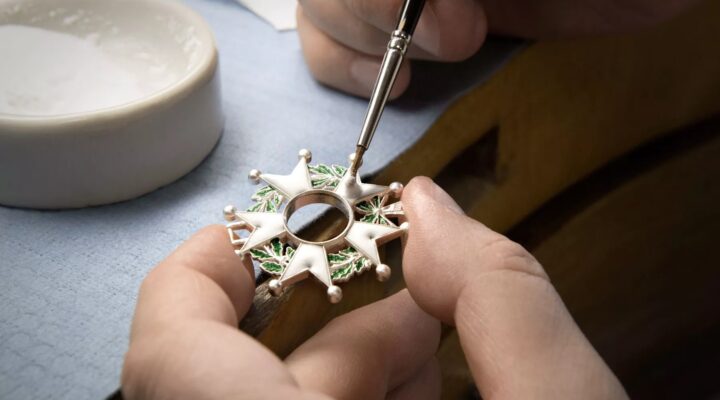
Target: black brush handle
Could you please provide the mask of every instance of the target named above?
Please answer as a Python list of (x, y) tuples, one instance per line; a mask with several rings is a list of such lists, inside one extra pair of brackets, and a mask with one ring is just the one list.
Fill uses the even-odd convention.
[(405, 0), (401, 10), (396, 30), (392, 32), (388, 46), (382, 62), (379, 74), (374, 86), (370, 99), (367, 112), (350, 166), (350, 173), (354, 178), (362, 162), (362, 159), (371, 142), (403, 60), (412, 40), (412, 35), (419, 20), (425, 4), (425, 0)]
[(397, 26), (397, 30), (401, 31), (411, 37), (420, 18), (420, 16), (425, 4), (425, 0), (405, 0), (405, 1), (401, 10)]

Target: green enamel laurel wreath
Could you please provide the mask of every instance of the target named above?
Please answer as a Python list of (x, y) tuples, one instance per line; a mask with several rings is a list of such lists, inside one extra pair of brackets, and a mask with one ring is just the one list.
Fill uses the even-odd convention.
[[(355, 274), (358, 274), (370, 268), (372, 263), (351, 246), (337, 252), (328, 254), (332, 281), (345, 281)], [(290, 262), (295, 251), (293, 247), (282, 242), (278, 239), (275, 239), (261, 249), (250, 250), (251, 257), (258, 262), (261, 269), (271, 274), (281, 274)], [(318, 164), (319, 165), (308, 165), (313, 188), (331, 190), (335, 189), (348, 168), (343, 166)], [(251, 198), (255, 203), (246, 210), (250, 212), (277, 212), (283, 201), (282, 197), (272, 186), (263, 186), (256, 191)], [(377, 196), (356, 206), (364, 214), (360, 221), (364, 222), (387, 225), (392, 223), (382, 214), (381, 198)]]

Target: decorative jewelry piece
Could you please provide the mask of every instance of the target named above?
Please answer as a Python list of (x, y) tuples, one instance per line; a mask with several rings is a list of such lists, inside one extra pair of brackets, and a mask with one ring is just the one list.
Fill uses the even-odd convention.
[[(251, 170), (248, 177), (252, 183), (259, 184), (262, 180), (266, 185), (257, 190), (251, 199), (256, 202), (245, 211), (239, 211), (232, 205), (225, 207), (224, 212), (229, 236), (237, 254), (242, 257), (248, 256), (259, 263), (260, 268), (269, 274), (277, 276), (268, 283), (271, 294), (279, 296), (285, 288), (312, 275), (327, 287), (329, 302), (336, 303), (342, 299), (342, 290), (335, 283), (344, 282), (374, 266), (378, 280), (385, 281), (391, 276), (391, 269), (380, 261), (378, 246), (406, 234), (408, 227), (407, 221), (399, 225), (397, 219), (404, 215), (401, 201), (392, 201), (400, 198), (403, 188), (402, 184), (396, 182), (386, 186), (362, 183), (357, 175), (353, 175), (347, 167), (336, 165), (308, 165), (312, 158), (310, 151), (304, 149), (299, 151), (299, 161), (290, 175), (273, 175)], [(295, 211), (309, 204), (327, 204), (335, 207), (343, 213), (348, 221), (341, 233), (328, 240), (316, 242), (299, 238), (288, 226), (288, 221)], [(348, 161), (353, 162), (354, 153)]]

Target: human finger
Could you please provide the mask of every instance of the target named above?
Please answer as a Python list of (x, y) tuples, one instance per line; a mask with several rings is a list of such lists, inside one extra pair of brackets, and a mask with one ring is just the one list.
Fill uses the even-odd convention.
[(378, 56), (384, 53), (388, 39), (388, 33), (379, 29), (355, 16), (343, 1), (309, 0), (300, 0), (299, 3), (302, 8), (304, 16), (308, 21), (340, 43), (348, 47), (365, 54)]
[[(390, 35), (390, 31), (383, 30), (363, 20), (353, 13), (345, 1), (307, 0), (299, 0), (308, 21), (332, 38), (346, 47), (367, 55), (383, 56), (386, 50)], [(406, 55), (411, 58), (430, 60), (438, 60), (438, 58), (412, 43)]]
[(181, 321), (152, 332), (145, 331), (132, 341), (124, 363), (122, 375), (122, 392), (125, 399), (215, 399), (219, 400), (231, 398), (274, 399), (280, 398), (297, 399), (328, 399), (320, 393), (302, 390), (279, 358), (251, 337), (226, 324), (211, 320), (194, 319)]
[[(300, 391), (292, 377), (277, 357), (253, 339), (237, 329), (238, 320), (248, 311), (254, 292), (254, 274), (250, 263), (245, 264), (235, 255), (224, 228), (218, 225), (203, 229), (183, 244), (148, 275), (141, 287), (132, 328), (130, 347), (126, 355), (122, 376), (122, 387), (125, 398), (222, 399), (233, 397), (259, 397), (290, 396), (300, 398), (313, 395)], [(259, 384), (263, 380), (270, 380), (275, 383), (272, 388)]]
[[(455, 0), (451, 1), (429, 0), (426, 4), (413, 36), (413, 43), (435, 59), (449, 62), (463, 60), (475, 54), (485, 41), (487, 30), (487, 22), (484, 10), (480, 0)], [(350, 11), (363, 21), (385, 32), (390, 32), (395, 29), (397, 18), (404, 0), (342, 0)]]
[(410, 226), (409, 236), (404, 255), (403, 274), (411, 294), (418, 304), (432, 315), (456, 327), (467, 359), (483, 398), (626, 398), (621, 385), (576, 325), (540, 264), (522, 247), (463, 214), (448, 195), (427, 178), (414, 178), (403, 192), (403, 204)]
[(131, 332), (131, 339), (145, 329), (153, 329), (158, 326), (180, 320), (193, 318), (208, 319), (235, 326), (251, 305), (255, 290), (254, 270), (249, 262), (245, 262), (235, 254), (225, 229), (220, 225), (213, 225), (198, 232), (183, 244), (148, 274), (141, 286)]
[[(297, 28), (304, 57), (310, 71), (315, 79), (324, 84), (358, 96), (368, 97), (371, 92), (379, 70), (382, 59), (378, 56), (367, 55), (352, 49), (340, 43), (315, 26), (306, 16), (303, 7), (299, 5), (297, 9)], [(389, 98), (394, 99), (404, 92), (410, 82), (410, 63), (402, 63)]]
[(437, 359), (433, 358), (414, 376), (389, 393), (386, 398), (388, 400), (408, 400), (439, 399), (441, 396), (441, 376), (440, 367)]
[(385, 398), (386, 394), (413, 377), (432, 359), (439, 343), (440, 327), (439, 322), (420, 309), (405, 289), (404, 290), (388, 298), (361, 308), (337, 318), (292, 353), (285, 361), (301, 387), (326, 394), (335, 398), (350, 399), (376, 399)]

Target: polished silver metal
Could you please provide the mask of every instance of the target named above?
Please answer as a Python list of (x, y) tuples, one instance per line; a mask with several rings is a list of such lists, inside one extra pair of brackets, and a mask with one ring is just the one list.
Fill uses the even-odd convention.
[(391, 35), (391, 38), (388, 44), (388, 49), (396, 49), (401, 51), (404, 56), (408, 49), (412, 37), (405, 32), (398, 30), (394, 30)]
[(327, 258), (327, 251), (323, 245), (301, 243), (298, 247), (290, 263), (279, 278), (280, 283), (284, 286), (289, 285), (306, 278), (311, 274), (328, 287), (332, 286), (332, 281)]
[(337, 286), (331, 286), (327, 288), (327, 293), (329, 301), (334, 304), (338, 303), (342, 300), (343, 294), (341, 288)]
[[(389, 220), (403, 217), (402, 203), (398, 201), (388, 204), (391, 198), (397, 199), (402, 190), (402, 184), (394, 183), (389, 187), (362, 183), (357, 175), (352, 175), (350, 169), (340, 168), (335, 187), (314, 188), (307, 163), (311, 158), (311, 152), (301, 149), (298, 162), (290, 175), (254, 174), (259, 181), (263, 181), (280, 194), (284, 209), (276, 212), (260, 212), (240, 211), (232, 205), (224, 207), (223, 212), (226, 221), (228, 234), (237, 254), (243, 257), (252, 257), (252, 252), (267, 249), (273, 241), (280, 240), (282, 248), (289, 246), (294, 249), (292, 256), (279, 257), (286, 265), (277, 278), (270, 280), (268, 287), (272, 294), (279, 295), (289, 286), (312, 275), (327, 288), (328, 299), (335, 304), (342, 299), (342, 290), (334, 283), (347, 281), (350, 277), (367, 269), (369, 265), (374, 265), (378, 279), (382, 281), (390, 277), (391, 272), (388, 266), (381, 263), (378, 246), (404, 235), (409, 228), (406, 222), (399, 226)], [(342, 232), (335, 237), (324, 241), (315, 242), (299, 238), (288, 226), (288, 221), (295, 211), (308, 204), (327, 204), (338, 208), (348, 220)], [(333, 278), (329, 256), (345, 248), (355, 249), (356, 257), (361, 256), (368, 264), (348, 275)]]
[(292, 197), (304, 192), (312, 189), (311, 180), (307, 166), (310, 152), (303, 148), (299, 153), (299, 161), (290, 175), (259, 174), (259, 179), (265, 182), (276, 189), (284, 196), (288, 198)]
[(248, 174), (248, 178), (252, 184), (258, 184), (260, 181), (260, 177), (261, 173), (260, 171), (256, 169), (252, 169)]
[(388, 187), (379, 185), (369, 184), (365, 184), (361, 182), (359, 177), (350, 173), (346, 173), (341, 179), (336, 188), (335, 192), (352, 203), (357, 203), (372, 197), (386, 195), (390, 190)]
[(371, 262), (375, 265), (381, 264), (378, 248), (378, 245), (383, 244), (388, 241), (398, 237), (403, 233), (403, 230), (397, 227), (371, 223), (359, 222), (355, 222), (345, 237), (347, 243), (369, 258)]
[[(348, 200), (333, 192), (320, 189), (316, 189), (301, 193), (289, 200), (283, 212), (283, 216), (288, 237), (291, 242), (296, 245), (305, 244), (311, 244), (326, 247), (324, 248), (335, 250), (338, 246), (343, 244), (344, 238), (353, 225), (354, 219), (353, 207)], [(310, 241), (303, 239), (296, 235), (288, 225), (291, 216), (299, 209), (309, 204), (325, 204), (330, 205), (340, 210), (347, 219), (347, 223), (342, 232), (334, 237), (324, 241)]]
[(392, 182), (389, 186), (390, 191), (397, 197), (400, 198), (404, 189), (404, 185), (402, 183), (398, 182)]
[(390, 278), (391, 274), (391, 270), (389, 266), (385, 264), (380, 264), (376, 266), (376, 275), (378, 280), (382, 282), (386, 281)]
[(370, 98), (368, 107), (364, 122), (360, 133), (356, 147), (356, 155), (350, 167), (350, 172), (352, 176), (356, 175), (364, 153), (369, 147), (396, 79), (406, 52), (410, 45), (411, 41), (411, 36), (402, 31), (396, 30), (392, 34), (385, 54)]

